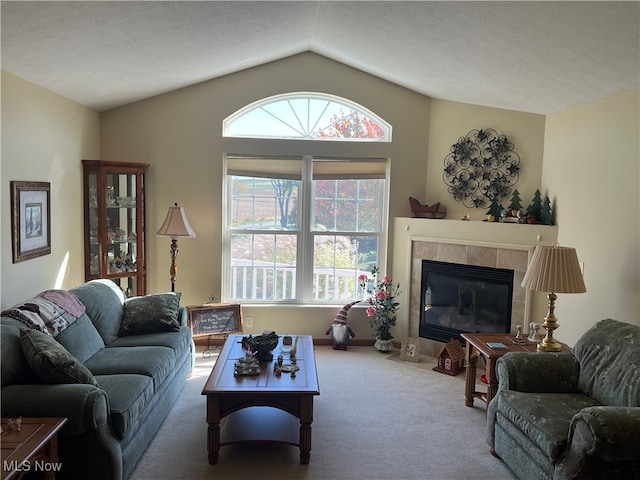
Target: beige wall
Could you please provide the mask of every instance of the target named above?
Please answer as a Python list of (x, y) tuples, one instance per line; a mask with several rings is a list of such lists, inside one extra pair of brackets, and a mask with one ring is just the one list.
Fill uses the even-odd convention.
[[(0, 240), (1, 260), (1, 306), (5, 308), (47, 289), (54, 288), (70, 288), (84, 281), (82, 214), (82, 172), (80, 160), (84, 157), (96, 157), (99, 153), (99, 115), (93, 111), (2, 71), (1, 100), (2, 129), (1, 202), (1, 233)], [(51, 182), (51, 254), (14, 264), (12, 262), (10, 196), (10, 184), (12, 180)]]
[[(222, 156), (224, 152), (285, 154), (362, 155), (391, 157), (388, 272), (393, 274), (393, 218), (409, 216), (408, 195), (443, 202), (451, 212), (450, 219), (469, 212), (474, 218), (483, 219), (485, 211), (471, 211), (454, 203), (442, 184), (442, 162), (452, 143), (473, 128), (492, 127), (514, 139), (526, 173), (520, 182), (523, 202), (527, 202), (540, 184), (544, 122), (543, 116), (430, 99), (315, 54), (309, 52), (101, 114), (102, 158), (147, 162), (151, 164), (148, 174), (148, 250), (149, 292), (168, 289), (168, 239), (153, 236), (164, 216), (167, 207), (175, 201), (184, 206), (198, 238), (180, 240), (178, 287), (183, 293), (184, 304), (194, 304), (206, 301), (211, 294), (219, 296), (221, 281), (221, 202)], [(223, 118), (249, 103), (274, 94), (304, 90), (325, 92), (348, 98), (369, 108), (393, 125), (393, 142), (389, 144), (314, 142), (311, 151), (308, 142), (232, 139), (220, 137)], [(265, 329), (311, 334), (322, 338), (338, 307), (256, 307), (244, 306), (244, 315), (253, 317), (256, 333)], [(353, 308), (349, 318), (359, 337), (370, 337), (370, 329), (361, 309)]]
[(600, 319), (612, 318), (640, 325), (640, 198), (639, 194), (640, 168), (639, 134), (640, 130), (640, 89), (632, 91), (547, 116), (545, 137), (543, 183), (553, 195), (559, 229), (559, 244), (576, 248), (580, 262), (584, 262), (584, 276), (587, 293), (575, 295), (558, 295), (556, 315), (561, 326), (557, 331), (557, 339), (573, 344), (584, 331)]
[[(426, 176), (427, 138), (430, 99), (315, 54), (307, 53), (285, 59), (123, 107), (101, 115), (102, 139), (102, 159), (150, 162), (148, 173), (148, 291), (153, 292), (169, 289), (169, 239), (154, 236), (170, 204), (177, 202), (184, 207), (197, 238), (179, 240), (177, 289), (183, 292), (183, 304), (204, 303), (212, 294), (220, 297), (221, 274), (222, 157), (224, 152), (279, 154), (307, 154), (387, 157), (391, 159), (391, 179), (390, 218), (409, 214), (407, 195), (422, 195)], [(388, 144), (259, 140), (221, 138), (222, 120), (245, 105), (268, 96), (292, 91), (320, 91), (348, 98), (367, 107), (393, 125), (393, 142)], [(321, 339), (339, 307), (273, 307), (263, 308), (244, 306), (243, 313), (254, 318), (254, 332), (271, 329), (293, 333), (310, 333)], [(355, 310), (349, 316), (359, 338), (369, 337), (369, 329), (362, 311)]]
[[(527, 205), (536, 187), (553, 200), (558, 222), (559, 243), (576, 247), (585, 268), (586, 295), (559, 295), (557, 313), (561, 325), (556, 337), (572, 344), (584, 330), (604, 316), (640, 324), (640, 202), (638, 194), (639, 170), (639, 90), (633, 91), (545, 117), (441, 100), (432, 100), (314, 54), (304, 54), (100, 114), (3, 72), (2, 77), (2, 233), (0, 239), (2, 266), (1, 302), (3, 308), (50, 287), (69, 288), (83, 281), (81, 158), (94, 158), (148, 162), (148, 212), (149, 292), (169, 289), (169, 239), (154, 236), (170, 204), (178, 202), (185, 207), (198, 238), (180, 240), (178, 285), (186, 304), (201, 303), (220, 292), (221, 159), (223, 152), (346, 154), (388, 156), (392, 162), (390, 219), (410, 216), (407, 197), (414, 194), (428, 203), (445, 202), (451, 221), (469, 213), (475, 221), (484, 218), (484, 209), (470, 211), (450, 198), (442, 181), (443, 160), (452, 143), (473, 128), (491, 127), (512, 138), (522, 159), (523, 175), (516, 187)], [(296, 90), (322, 91), (349, 98), (370, 108), (394, 125), (393, 143), (383, 146), (318, 143), (316, 152), (309, 152), (305, 142), (253, 141), (221, 138), (221, 121), (243, 105), (266, 96)], [(52, 193), (52, 254), (12, 265), (9, 199), (9, 180), (51, 181)], [(324, 332), (338, 308), (271, 308), (245, 307), (244, 314), (255, 318), (254, 332), (269, 328), (325, 338)], [(369, 329), (362, 310), (352, 309), (349, 318), (359, 338), (369, 338)], [(389, 252), (389, 272), (400, 280), (406, 277), (406, 266), (393, 267), (391, 258), (403, 255)], [(507, 232), (505, 243), (514, 241)]]
[[(473, 129), (484, 129), (491, 128), (504, 135), (514, 144), (514, 150), (520, 157), (520, 176), (513, 188), (518, 190), (523, 208), (530, 204), (536, 189), (540, 189), (544, 139), (545, 117), (541, 115), (441, 100), (432, 99), (430, 128), (428, 137), (429, 149), (425, 197), (425, 203), (431, 204), (437, 202), (443, 202), (447, 209), (447, 218), (459, 219), (468, 214), (472, 220), (484, 220), (489, 207), (470, 209), (460, 202), (456, 202), (448, 191), (443, 179), (444, 159), (450, 152), (451, 146)], [(511, 194), (501, 203), (507, 208), (511, 200)]]

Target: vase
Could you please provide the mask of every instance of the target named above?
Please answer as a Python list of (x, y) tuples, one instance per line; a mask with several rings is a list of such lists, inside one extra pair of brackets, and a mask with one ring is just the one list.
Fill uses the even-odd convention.
[(377, 339), (375, 340), (374, 347), (379, 351), (385, 353), (391, 351), (393, 348), (393, 343), (392, 339), (385, 340)]

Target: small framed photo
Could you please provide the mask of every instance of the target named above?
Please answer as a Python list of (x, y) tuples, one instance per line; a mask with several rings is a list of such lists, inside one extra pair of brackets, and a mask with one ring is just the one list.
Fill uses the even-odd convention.
[(401, 346), (400, 355), (400, 359), (402, 360), (419, 363), (420, 361), (420, 345), (418, 339), (410, 337), (402, 342)]
[(224, 335), (243, 331), (242, 320), (241, 305), (238, 303), (217, 304), (208, 304), (193, 306), (187, 306), (188, 321), (191, 327), (193, 337), (209, 335)]
[(50, 182), (11, 181), (12, 243), (13, 264), (51, 253)]

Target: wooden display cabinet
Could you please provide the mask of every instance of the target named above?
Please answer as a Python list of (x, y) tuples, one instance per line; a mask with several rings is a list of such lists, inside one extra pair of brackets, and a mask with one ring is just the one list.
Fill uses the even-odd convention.
[(142, 163), (103, 161), (96, 160), (82, 160), (84, 185), (83, 191), (85, 224), (84, 228), (85, 280), (104, 278), (113, 280), (124, 291), (126, 296), (141, 295), (146, 294), (146, 246), (145, 223), (145, 172), (149, 165)]

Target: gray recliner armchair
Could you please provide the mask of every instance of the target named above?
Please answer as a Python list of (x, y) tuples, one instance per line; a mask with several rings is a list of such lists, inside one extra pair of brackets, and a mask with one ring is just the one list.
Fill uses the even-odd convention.
[(493, 453), (501, 458), (520, 479), (585, 479), (640, 478), (640, 326), (608, 319), (598, 322), (577, 341), (572, 353), (547, 353), (509, 352), (499, 359), (497, 365), (499, 384), (498, 392), (489, 404), (487, 413), (488, 431), (487, 440)]

